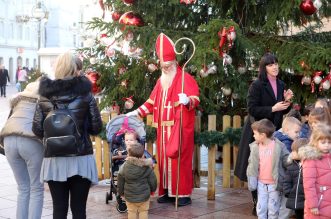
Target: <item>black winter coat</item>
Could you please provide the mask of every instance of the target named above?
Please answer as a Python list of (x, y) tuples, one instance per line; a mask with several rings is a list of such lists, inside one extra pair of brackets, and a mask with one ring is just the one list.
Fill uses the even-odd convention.
[(0, 85), (2, 86), (7, 84), (7, 79), (8, 81), (9, 83), (10, 81), (10, 79), (8, 74), (8, 70), (6, 69), (0, 69)]
[(289, 166), (287, 168), (286, 174), (283, 185), (283, 190), (286, 197), (288, 198), (286, 203), (286, 207), (290, 209), (297, 210), (301, 209), (300, 210), (304, 209), (304, 199), (305, 201), (304, 194), (303, 182), (302, 173), (302, 168), (300, 164), (296, 161), (292, 161), (294, 162)]
[(99, 110), (95, 100), (91, 92), (91, 82), (84, 76), (80, 76), (69, 79), (64, 79), (52, 80), (46, 77), (43, 77), (40, 82), (39, 91), (40, 97), (37, 104), (36, 111), (34, 116), (32, 130), (37, 137), (43, 138), (44, 134), (43, 123), (47, 115), (53, 108), (52, 102), (56, 103), (60, 109), (66, 105), (71, 110), (72, 116), (76, 123), (79, 131), (83, 139), (83, 144), (80, 149), (81, 153), (76, 155), (82, 155), (93, 154), (93, 150), (91, 141), (89, 135), (96, 135), (102, 130), (102, 122)]
[(258, 80), (253, 81), (249, 89), (247, 97), (247, 106), (249, 114), (244, 124), (241, 139), (239, 145), (239, 150), (235, 169), (234, 173), (239, 179), (243, 181), (247, 181), (246, 171), (248, 164), (248, 158), (250, 153), (249, 144), (254, 141), (253, 134), (251, 127), (252, 122), (260, 120), (265, 118), (271, 120), (276, 127), (276, 130), (280, 129), (281, 127), (283, 115), (287, 113), (290, 109), (290, 106), (287, 110), (275, 112), (272, 112), (272, 107), (278, 102), (284, 101), (284, 96), (285, 84), (281, 80), (277, 79), (277, 100), (274, 94), (272, 87), (268, 80), (264, 81)]

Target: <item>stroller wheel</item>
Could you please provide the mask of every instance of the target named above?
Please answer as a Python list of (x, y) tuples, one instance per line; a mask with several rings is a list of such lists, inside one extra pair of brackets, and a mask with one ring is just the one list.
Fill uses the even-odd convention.
[(112, 200), (112, 194), (107, 192), (106, 193), (106, 204), (109, 204), (109, 200)]
[(123, 202), (122, 202), (116, 205), (116, 207), (117, 211), (121, 213), (126, 213), (127, 211), (127, 207), (125, 203)]

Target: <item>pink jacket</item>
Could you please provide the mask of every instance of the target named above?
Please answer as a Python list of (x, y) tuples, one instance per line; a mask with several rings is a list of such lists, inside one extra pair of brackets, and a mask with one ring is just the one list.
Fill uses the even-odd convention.
[[(331, 154), (323, 154), (314, 147), (307, 146), (300, 148), (299, 153), (300, 156), (303, 160), (303, 182), (305, 198), (304, 211), (304, 219), (322, 219), (331, 218)], [(319, 208), (319, 215), (312, 215), (310, 211), (311, 208)]]

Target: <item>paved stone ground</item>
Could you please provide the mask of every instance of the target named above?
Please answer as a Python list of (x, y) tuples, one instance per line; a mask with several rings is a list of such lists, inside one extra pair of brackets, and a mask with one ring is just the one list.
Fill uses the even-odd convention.
[[(179, 218), (184, 219), (188, 218), (223, 219), (241, 219), (245, 218), (250, 219), (257, 218), (250, 215), (252, 205), (250, 201), (250, 193), (244, 189), (228, 189), (222, 188), (221, 178), (217, 176), (216, 189), (216, 195), (215, 200), (207, 200), (207, 178), (202, 176), (201, 183), (201, 188), (195, 188), (192, 197), (192, 205), (179, 208), (176, 212), (173, 204), (160, 204), (156, 202), (156, 197), (151, 197), (151, 204), (149, 214), (149, 218), (154, 219)], [(10, 219), (14, 219), (16, 210), (17, 186), (11, 170), (5, 157), (0, 154), (0, 219), (6, 218)], [(109, 186), (103, 182), (98, 185), (92, 187), (89, 196), (87, 206), (87, 217), (91, 219), (118, 218), (127, 218), (127, 214), (122, 214), (118, 213), (115, 207), (117, 203), (113, 200), (107, 205), (105, 201), (106, 192), (109, 191)], [(7, 98), (0, 98), (0, 129), (2, 127), (7, 118), (9, 111), (9, 97), (16, 93), (16, 88), (12, 85), (7, 87)], [(45, 192), (44, 205), (42, 219), (52, 218), (52, 203), (49, 191), (46, 184)], [(70, 214), (67, 218), (72, 218)], [(206, 163), (201, 165), (207, 165)]]

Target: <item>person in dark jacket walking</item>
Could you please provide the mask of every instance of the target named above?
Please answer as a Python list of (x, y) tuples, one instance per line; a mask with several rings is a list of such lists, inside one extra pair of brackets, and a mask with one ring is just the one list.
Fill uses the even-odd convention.
[(141, 219), (147, 219), (150, 200), (150, 196), (151, 192), (155, 192), (157, 187), (157, 180), (153, 170), (150, 166), (146, 166), (146, 162), (143, 157), (144, 153), (144, 147), (138, 143), (133, 143), (128, 148), (128, 156), (126, 159), (126, 161), (120, 168), (118, 176), (118, 191), (119, 195), (124, 196), (128, 210), (128, 219), (136, 219), (137, 217)]
[(2, 96), (6, 97), (6, 91), (7, 79), (9, 83), (10, 81), (10, 77), (9, 79), (8, 70), (4, 68), (6, 67), (2, 65), (0, 67), (0, 82), (1, 98)]
[(75, 58), (69, 51), (58, 56), (55, 66), (55, 81), (45, 77), (41, 78), (39, 89), (40, 96), (34, 117), (32, 130), (40, 138), (44, 138), (44, 129), (43, 122), (50, 111), (53, 110), (55, 105), (61, 109), (65, 107), (70, 110), (72, 118), (75, 122), (82, 139), (78, 154), (67, 156), (49, 157), (45, 157), (43, 161), (41, 173), (41, 180), (46, 181), (50, 190), (53, 202), (53, 219), (62, 219), (67, 218), (69, 199), (70, 195), (70, 204), (72, 215), (74, 219), (86, 219), (86, 204), (91, 183), (98, 184), (97, 170), (90, 135), (96, 135), (102, 130), (102, 123), (100, 113), (95, 100), (91, 92), (92, 84), (86, 77), (78, 75), (77, 67), (75, 62)]
[(286, 208), (291, 209), (295, 211), (296, 219), (303, 219), (304, 207), (304, 192), (302, 176), (302, 165), (298, 153), (298, 149), (308, 144), (308, 139), (304, 138), (299, 138), (293, 142), (291, 147), (292, 151), (289, 157), (292, 162), (287, 168), (283, 184), (283, 191), (286, 198), (287, 196)]
[[(248, 116), (244, 124), (241, 139), (239, 145), (239, 150), (234, 173), (240, 180), (247, 181), (246, 171), (248, 164), (248, 158), (250, 153), (249, 144), (253, 142), (253, 132), (250, 125), (254, 122), (265, 118), (272, 121), (278, 131), (281, 127), (283, 116), (285, 114), (290, 110), (290, 101), (293, 96), (293, 92), (289, 89), (285, 91), (285, 86), (284, 82), (277, 78), (279, 71), (278, 60), (272, 53), (267, 53), (260, 59), (259, 70), (259, 76), (250, 86), (247, 97), (247, 102)], [(256, 216), (255, 207), (257, 200), (257, 196), (256, 192), (252, 192), (254, 207), (252, 213)]]

